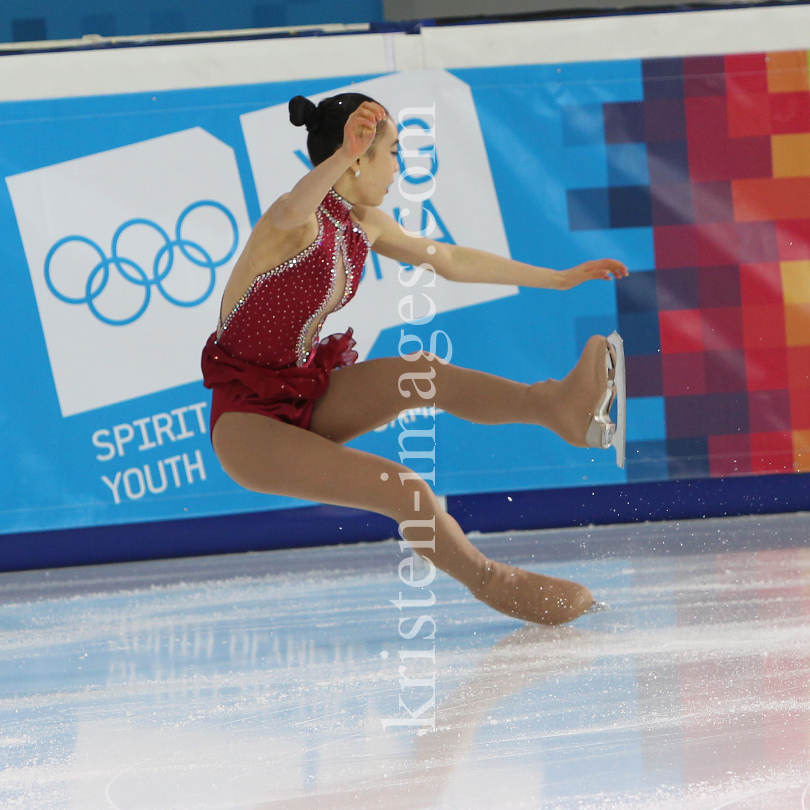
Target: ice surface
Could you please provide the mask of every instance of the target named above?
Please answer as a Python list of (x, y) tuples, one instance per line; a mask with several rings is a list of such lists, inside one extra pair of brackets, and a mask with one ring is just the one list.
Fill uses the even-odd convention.
[[(474, 541), (491, 556), (587, 583), (613, 609), (558, 629), (522, 625), (479, 604), (457, 583), (441, 574), (425, 588), (409, 588), (398, 578), (397, 565), (406, 555), (393, 543), (2, 575), (0, 579), (0, 807), (11, 809), (140, 810), (408, 808), (590, 810), (809, 810), (810, 800), (810, 591), (809, 514), (476, 537)], [(436, 604), (396, 607), (398, 598), (428, 600), (432, 590)], [(395, 725), (411, 715), (436, 727)]]

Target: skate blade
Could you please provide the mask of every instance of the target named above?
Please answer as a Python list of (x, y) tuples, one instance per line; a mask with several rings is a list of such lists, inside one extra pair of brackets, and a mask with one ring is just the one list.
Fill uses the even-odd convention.
[(622, 338), (615, 331), (606, 338), (616, 353), (616, 365), (614, 379), (617, 410), (615, 424), (615, 430), (611, 444), (616, 452), (616, 464), (623, 469), (625, 465), (626, 443), (626, 373), (625, 358)]
[(581, 615), (590, 615), (603, 612), (610, 610), (610, 606), (605, 602), (600, 601), (596, 601)]

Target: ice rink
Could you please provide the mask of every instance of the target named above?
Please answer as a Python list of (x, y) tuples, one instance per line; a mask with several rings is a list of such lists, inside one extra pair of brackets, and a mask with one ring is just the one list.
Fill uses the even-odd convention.
[(491, 611), (444, 574), (416, 589), (400, 582), (397, 565), (411, 555), (390, 543), (1, 575), (0, 588), (0, 808), (126, 810), (414, 808), (588, 810), (805, 810), (810, 807), (810, 589), (810, 514), (797, 514), (472, 537), (489, 556), (584, 582), (613, 609), (557, 629), (526, 625)]

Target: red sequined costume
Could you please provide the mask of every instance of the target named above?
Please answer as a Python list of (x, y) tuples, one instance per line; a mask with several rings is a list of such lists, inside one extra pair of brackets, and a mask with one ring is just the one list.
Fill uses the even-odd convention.
[[(314, 241), (299, 254), (256, 277), (237, 304), (207, 341), (202, 357), (204, 385), (213, 389), (210, 426), (212, 431), (219, 416), (225, 412), (244, 412), (262, 414), (308, 430), (315, 401), (327, 391), (331, 369), (351, 364), (357, 359), (351, 330), (319, 341), (318, 336), (326, 308), (343, 274), (339, 274), (340, 257), (345, 269), (345, 291), (333, 311), (345, 305), (355, 295), (370, 244), (362, 228), (349, 218), (352, 205), (331, 189), (317, 210), (318, 233)], [(318, 322), (309, 350), (305, 348), (308, 332)]]

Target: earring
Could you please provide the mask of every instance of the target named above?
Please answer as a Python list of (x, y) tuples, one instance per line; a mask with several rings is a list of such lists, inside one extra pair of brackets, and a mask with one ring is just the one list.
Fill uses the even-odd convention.
[(361, 173), (361, 172), (358, 168), (354, 173), (355, 178), (359, 178)]

